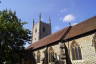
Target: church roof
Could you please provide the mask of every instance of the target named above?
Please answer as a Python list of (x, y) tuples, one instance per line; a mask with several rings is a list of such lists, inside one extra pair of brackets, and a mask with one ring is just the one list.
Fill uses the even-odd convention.
[[(96, 16), (93, 17), (82, 22), (76, 25), (72, 26), (72, 27), (68, 33), (64, 38), (63, 40), (66, 40), (77, 36), (91, 31), (96, 30)], [(32, 48), (33, 48), (33, 50), (46, 46), (50, 44), (51, 44), (55, 43), (61, 39), (66, 32), (68, 28), (68, 27), (65, 28), (59, 31), (47, 36), (48, 37), (45, 37), (42, 39), (30, 45), (27, 49)]]

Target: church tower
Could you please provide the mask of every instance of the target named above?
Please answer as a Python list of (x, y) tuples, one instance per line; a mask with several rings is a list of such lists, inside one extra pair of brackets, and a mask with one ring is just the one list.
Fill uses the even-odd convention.
[(33, 19), (33, 23), (32, 34), (32, 43), (33, 43), (49, 35), (50, 33), (51, 35), (51, 21), (49, 17), (49, 23), (42, 22), (41, 18), (41, 14), (39, 17), (39, 22), (35, 24)]

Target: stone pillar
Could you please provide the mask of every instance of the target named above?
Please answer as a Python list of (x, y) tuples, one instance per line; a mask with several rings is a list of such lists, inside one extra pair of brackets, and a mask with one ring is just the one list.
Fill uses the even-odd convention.
[(66, 64), (66, 56), (65, 51), (65, 47), (64, 43), (60, 43), (60, 64)]
[(66, 43), (60, 43), (60, 59), (61, 63), (59, 64), (72, 64), (72, 63), (69, 56), (68, 49), (65, 44)]

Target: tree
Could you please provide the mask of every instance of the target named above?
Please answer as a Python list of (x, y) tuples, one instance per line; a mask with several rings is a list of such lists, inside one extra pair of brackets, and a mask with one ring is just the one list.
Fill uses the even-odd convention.
[(22, 53), (24, 49), (24, 45), (25, 43), (30, 41), (31, 35), (30, 37), (31, 32), (27, 29), (24, 29), (23, 24), (24, 26), (25, 22), (23, 22), (17, 17), (15, 12), (13, 12), (10, 10), (3, 10), (5, 11), (0, 11), (0, 47), (1, 45), (0, 52), (0, 59), (1, 59), (0, 63), (2, 64), (6, 63), (4, 64), (15, 64), (17, 62), (21, 61), (22, 56), (23, 58), (23, 53)]

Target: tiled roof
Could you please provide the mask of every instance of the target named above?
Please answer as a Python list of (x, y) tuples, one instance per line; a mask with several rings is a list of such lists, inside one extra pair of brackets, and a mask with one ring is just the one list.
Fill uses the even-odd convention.
[[(69, 39), (74, 37), (85, 33), (93, 30), (96, 30), (96, 16), (93, 17), (78, 24), (73, 26), (72, 27), (68, 33), (65, 37), (64, 40)], [(45, 37), (42, 39), (36, 42), (35, 42), (28, 47), (27, 49), (31, 48), (36, 49), (41, 47), (46, 46), (53, 43), (56, 43), (56, 41), (59, 41), (63, 36), (66, 31), (67, 31), (68, 27), (65, 28), (61, 30), (46, 37)]]
[(96, 16), (93, 17), (80, 23), (72, 27), (70, 31), (64, 39), (64, 40), (67, 39), (74, 37), (78, 35), (80, 35), (93, 30), (96, 30)]

